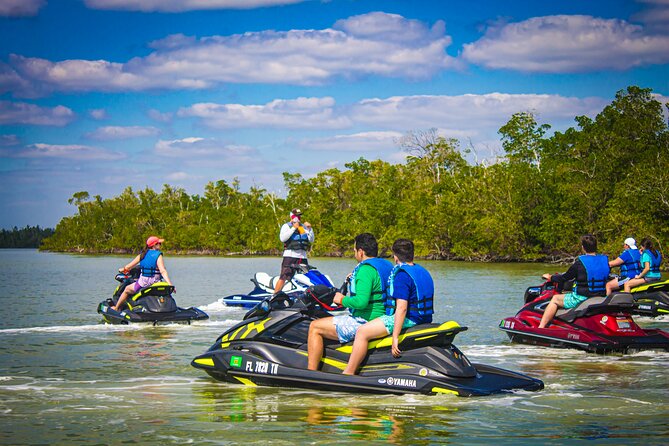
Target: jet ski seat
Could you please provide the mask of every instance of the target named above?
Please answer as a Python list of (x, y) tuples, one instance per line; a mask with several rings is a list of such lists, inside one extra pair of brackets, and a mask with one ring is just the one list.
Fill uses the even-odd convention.
[(607, 297), (601, 297), (601, 296), (589, 298), (584, 301), (576, 307), (571, 309), (561, 309), (556, 313), (556, 317), (567, 322), (573, 322), (575, 319), (596, 314), (609, 313), (623, 311), (628, 311), (634, 307), (634, 300), (631, 293), (620, 292), (616, 292)]

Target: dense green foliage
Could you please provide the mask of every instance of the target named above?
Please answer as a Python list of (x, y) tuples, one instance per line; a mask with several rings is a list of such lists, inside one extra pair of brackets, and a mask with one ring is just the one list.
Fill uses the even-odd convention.
[(20, 229), (15, 227), (11, 230), (2, 229), (0, 232), (0, 248), (38, 248), (43, 240), (44, 239), (54, 234), (54, 230), (50, 228), (44, 228), (27, 226)]
[(289, 194), (285, 200), (256, 187), (245, 193), (223, 181), (207, 184), (204, 196), (191, 196), (166, 184), (161, 192), (125, 190), (120, 196), (104, 200), (79, 191), (69, 201), (79, 208), (76, 216), (64, 218), (57, 226), (55, 235), (44, 242), (43, 249), (109, 252), (138, 249), (149, 234), (157, 234), (167, 239), (165, 249), (179, 252), (246, 253), (274, 253), (279, 251), (278, 231), (292, 207), (299, 206), (317, 231), (314, 255), (340, 255), (350, 249), (353, 237), (364, 230), (376, 234), (383, 248), (388, 248), (396, 237), (409, 237), (416, 242), (419, 255), (437, 258), (492, 260), (534, 260), (566, 257), (578, 254), (580, 234), (593, 233), (600, 239), (600, 250), (617, 256), (626, 237), (652, 237), (660, 247), (669, 237), (669, 133), (661, 105), (648, 90), (630, 86), (593, 119), (584, 116), (576, 117), (577, 127), (546, 136), (551, 126), (538, 123), (531, 112), (516, 113), (499, 131), (506, 156), (493, 163), (467, 163), (457, 140), (438, 137), (436, 131), (410, 132), (399, 144), (409, 155), (404, 165), (361, 159), (346, 165), (346, 170), (329, 169), (307, 179), (298, 174), (283, 174)]

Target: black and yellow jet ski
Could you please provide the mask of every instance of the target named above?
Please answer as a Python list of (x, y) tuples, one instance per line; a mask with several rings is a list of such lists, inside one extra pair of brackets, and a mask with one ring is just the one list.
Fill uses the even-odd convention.
[(276, 386), (359, 393), (398, 394), (412, 393), (427, 394), (452, 394), (462, 396), (486, 395), (517, 390), (537, 391), (544, 387), (542, 381), (519, 373), (481, 364), (473, 364), (452, 342), (457, 334), (468, 329), (452, 321), (439, 324), (424, 324), (403, 330), (400, 339), (401, 358), (394, 358), (391, 353), (391, 336), (370, 342), (368, 354), (357, 376), (342, 375), (352, 349), (352, 343), (342, 344), (326, 341), (321, 371), (307, 371), (307, 340), (309, 325), (315, 319), (327, 316), (336, 289), (321, 285), (308, 288), (302, 296), (290, 297), (282, 293), (264, 301), (246, 314), (244, 320), (221, 335), (209, 350), (193, 359), (190, 365), (203, 370), (216, 379), (251, 386)]
[(654, 317), (664, 315), (669, 315), (669, 280), (655, 282), (647, 284), (631, 289), (631, 294), (634, 300), (634, 306), (631, 314), (635, 314)]
[(172, 295), (174, 287), (165, 282), (158, 282), (142, 289), (127, 299), (125, 308), (118, 311), (112, 309), (127, 285), (135, 282), (139, 275), (139, 268), (135, 268), (127, 274), (119, 273), (114, 278), (120, 282), (112, 297), (105, 300), (100, 303), (97, 310), (103, 317), (104, 322), (112, 324), (149, 323), (156, 325), (162, 324), (181, 323), (189, 324), (195, 320), (204, 320), (210, 318), (207, 314), (195, 307), (185, 308), (178, 307)]

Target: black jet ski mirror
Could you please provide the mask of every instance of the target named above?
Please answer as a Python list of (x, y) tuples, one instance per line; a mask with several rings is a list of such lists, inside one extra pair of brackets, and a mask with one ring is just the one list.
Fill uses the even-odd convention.
[(286, 308), (292, 306), (292, 300), (290, 296), (282, 291), (270, 297), (263, 300), (245, 314), (242, 320), (245, 320), (256, 317), (263, 317), (268, 314), (272, 310), (276, 310)]

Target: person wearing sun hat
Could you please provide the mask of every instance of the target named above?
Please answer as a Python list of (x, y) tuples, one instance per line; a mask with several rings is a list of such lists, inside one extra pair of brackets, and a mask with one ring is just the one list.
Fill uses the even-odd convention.
[(133, 268), (138, 265), (140, 266), (140, 275), (137, 281), (127, 286), (119, 298), (115, 306), (111, 307), (114, 311), (119, 311), (123, 306), (128, 297), (136, 293), (141, 289), (151, 285), (162, 280), (172, 285), (164, 265), (163, 256), (160, 249), (164, 240), (156, 236), (150, 236), (140, 254), (135, 257), (130, 263), (119, 269), (119, 271), (126, 274)]
[(642, 270), (640, 259), (641, 259), (641, 252), (637, 247), (635, 239), (630, 236), (623, 241), (623, 251), (616, 259), (609, 261), (609, 266), (612, 268), (620, 266), (620, 276), (613, 279), (607, 283), (606, 290), (606, 294), (609, 295), (614, 291), (621, 289), (626, 282), (636, 277)]
[(298, 208), (293, 208), (290, 214), (290, 221), (282, 225), (279, 236), (280, 241), (284, 244), (284, 249), (280, 274), (274, 289), (275, 294), (282, 290), (286, 282), (291, 280), (295, 274), (295, 266), (308, 264), (307, 255), (311, 245), (314, 241), (314, 233), (310, 223), (301, 221), (302, 211)]

